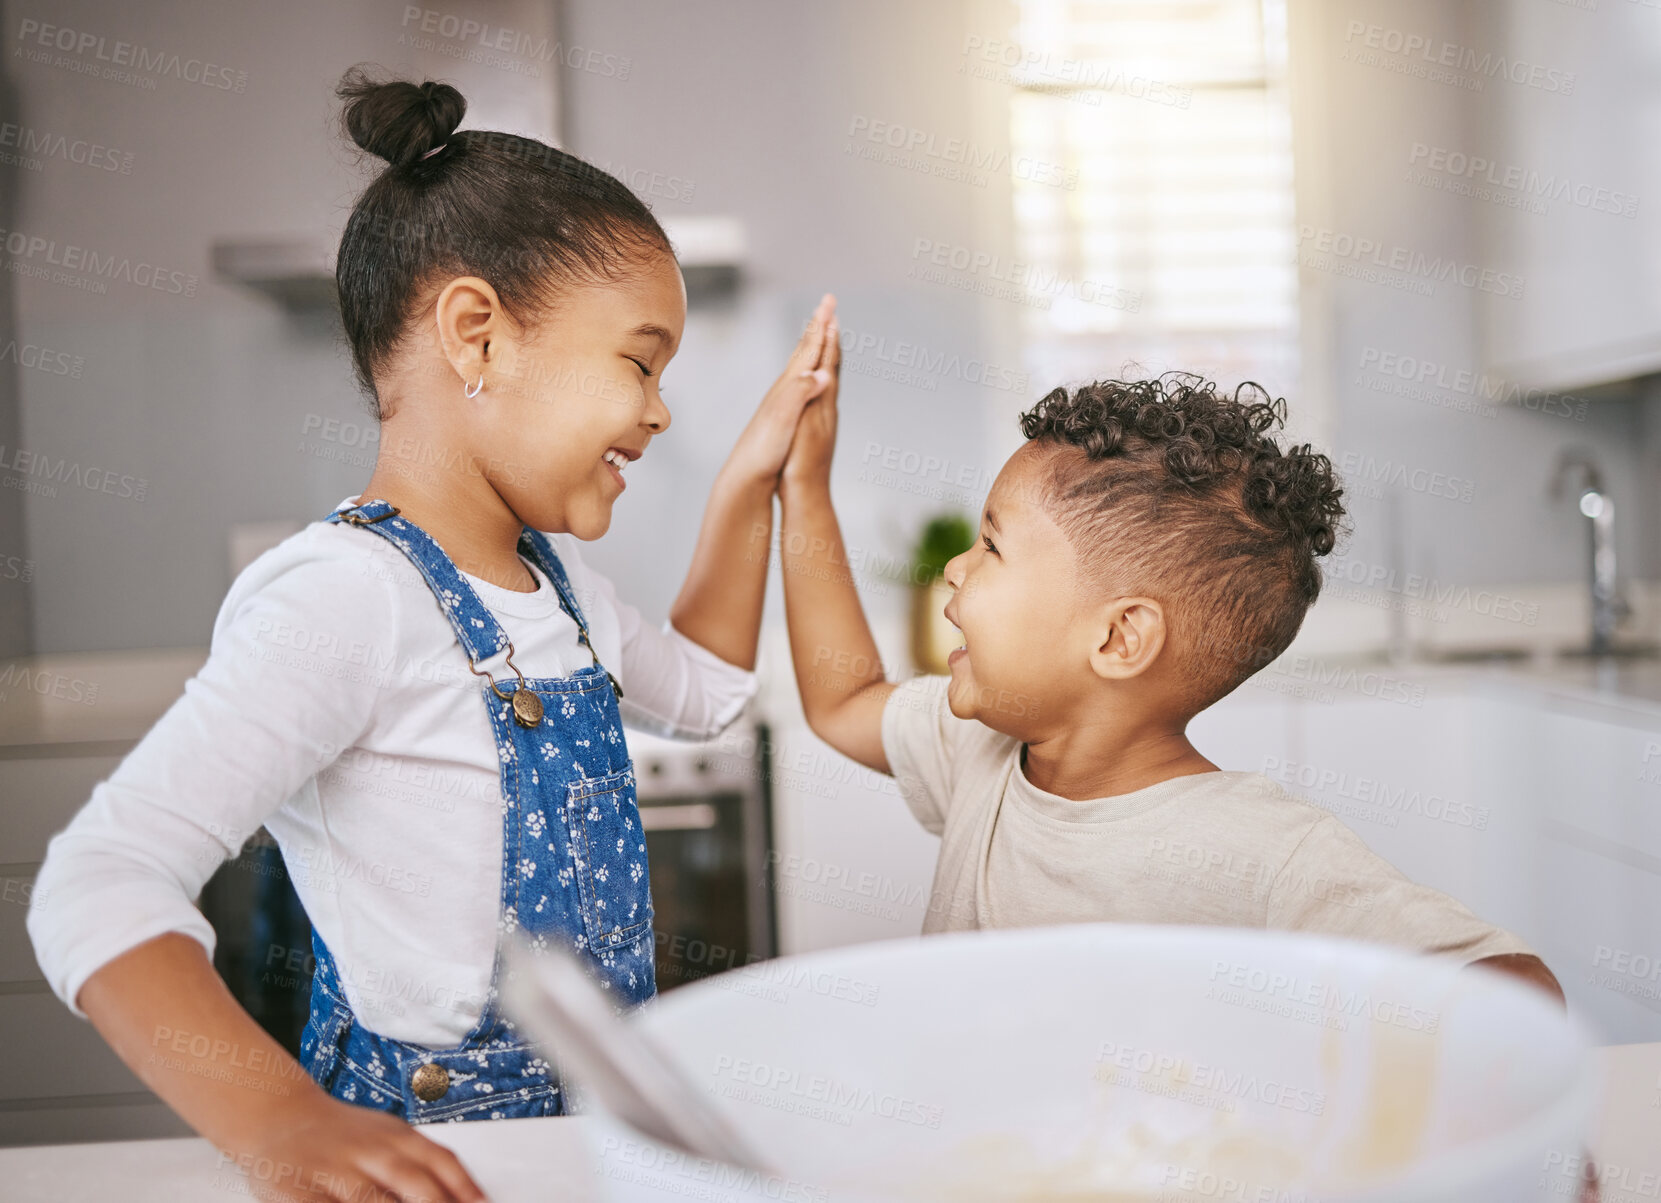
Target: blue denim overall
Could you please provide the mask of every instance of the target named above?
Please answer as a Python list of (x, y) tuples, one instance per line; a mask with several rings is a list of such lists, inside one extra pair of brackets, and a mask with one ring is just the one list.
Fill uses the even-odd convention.
[[(633, 769), (620, 724), (617, 683), (598, 662), (564, 678), (524, 678), (513, 664), (510, 640), (457, 568), (429, 535), (385, 501), (376, 500), (330, 515), (382, 535), (404, 552), (425, 577), (477, 674), (497, 745), (501, 768), (503, 839), (499, 932), (523, 931), (534, 947), (561, 940), (589, 957), (600, 983), (616, 994), (619, 1009), (641, 1003), (656, 993), (651, 901), (645, 840), (637, 805)], [(497, 1006), (501, 960), (499, 944), (487, 997), (478, 1022), (458, 1047), (432, 1048), (381, 1036), (363, 1026), (347, 1002), (334, 958), (313, 929), (315, 962), (309, 1018), (300, 1043), (300, 1061), (330, 1095), (401, 1116), (411, 1123), (556, 1115), (566, 1110), (559, 1084), (539, 1046), (522, 1038)], [(517, 548), (549, 577), (593, 656), (588, 630), (559, 559), (546, 536), (526, 527)], [(517, 681), (495, 681), (476, 666), (504, 650)]]

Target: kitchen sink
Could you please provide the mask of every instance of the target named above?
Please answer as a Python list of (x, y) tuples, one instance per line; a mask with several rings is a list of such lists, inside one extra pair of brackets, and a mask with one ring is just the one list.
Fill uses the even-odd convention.
[(1536, 654), (1535, 650), (1527, 647), (1501, 646), (1491, 647), (1424, 649), (1419, 658), (1431, 663), (1448, 664), (1479, 663), (1500, 663), (1522, 661), (1532, 659)]
[(1598, 652), (1586, 646), (1563, 648), (1542, 648), (1518, 646), (1462, 647), (1423, 649), (1417, 658), (1427, 663), (1450, 664), (1518, 663), (1528, 661), (1547, 663), (1558, 660), (1581, 663), (1605, 660), (1626, 662), (1661, 657), (1661, 644), (1631, 641)]
[(1607, 649), (1595, 650), (1588, 647), (1581, 647), (1569, 649), (1559, 649), (1555, 654), (1560, 657), (1573, 660), (1595, 660), (1606, 659), (1617, 660), (1650, 659), (1661, 655), (1661, 644), (1649, 643), (1626, 643), (1615, 645)]

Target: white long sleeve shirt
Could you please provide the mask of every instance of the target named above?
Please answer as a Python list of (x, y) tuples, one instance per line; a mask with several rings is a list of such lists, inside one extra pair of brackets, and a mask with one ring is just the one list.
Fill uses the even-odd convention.
[[(348, 1000), (367, 1027), (390, 1037), (435, 1046), (459, 1044), (481, 1015), (497, 941), (503, 836), (499, 760), (476, 676), (424, 578), (400, 550), (371, 531), (319, 520), (260, 556), (237, 577), (218, 611), (207, 661), (174, 703), (48, 845), (26, 924), (47, 983), (76, 1016), (78, 989), (101, 965), (150, 938), (173, 930), (191, 935), (212, 955), (216, 934), (194, 903), (208, 877), (263, 824), (278, 843), (307, 914), (335, 957)], [(622, 685), (625, 724), (660, 735), (703, 739), (728, 726), (756, 690), (756, 678), (671, 629), (649, 627), (603, 575), (584, 566), (574, 536), (555, 533), (553, 541), (587, 623), (595, 653)], [(521, 556), (539, 583), (536, 592), (519, 592), (466, 577), (514, 643), (514, 662), (526, 677), (564, 677), (592, 663), (550, 580)]]

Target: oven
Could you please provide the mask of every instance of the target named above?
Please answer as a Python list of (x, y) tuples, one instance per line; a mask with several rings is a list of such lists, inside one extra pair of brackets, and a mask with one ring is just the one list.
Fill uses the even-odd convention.
[(660, 993), (709, 975), (777, 955), (777, 916), (771, 875), (773, 842), (768, 727), (740, 720), (713, 740), (693, 743), (658, 738), (631, 731), (627, 737), (635, 769), (638, 803), (647, 838), (648, 864), (655, 915), (657, 985)]

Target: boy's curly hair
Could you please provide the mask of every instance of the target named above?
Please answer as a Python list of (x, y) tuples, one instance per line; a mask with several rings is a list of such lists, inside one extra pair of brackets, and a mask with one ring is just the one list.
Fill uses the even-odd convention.
[(1226, 695), (1289, 647), (1323, 579), (1315, 559), (1333, 551), (1345, 513), (1330, 459), (1305, 444), (1282, 451), (1268, 432), (1285, 423), (1285, 403), (1254, 383), (1241, 384), (1231, 397), (1197, 375), (1173, 372), (1145, 381), (1098, 381), (1071, 391), (1055, 388), (1020, 418), (1022, 433), (1031, 441), (1069, 450), (1052, 458), (1043, 487), (1053, 516), (1091, 568), (1091, 584), (1119, 592), (1138, 591), (1167, 603), (1168, 636), (1190, 683), (1187, 700), (1194, 714)]

